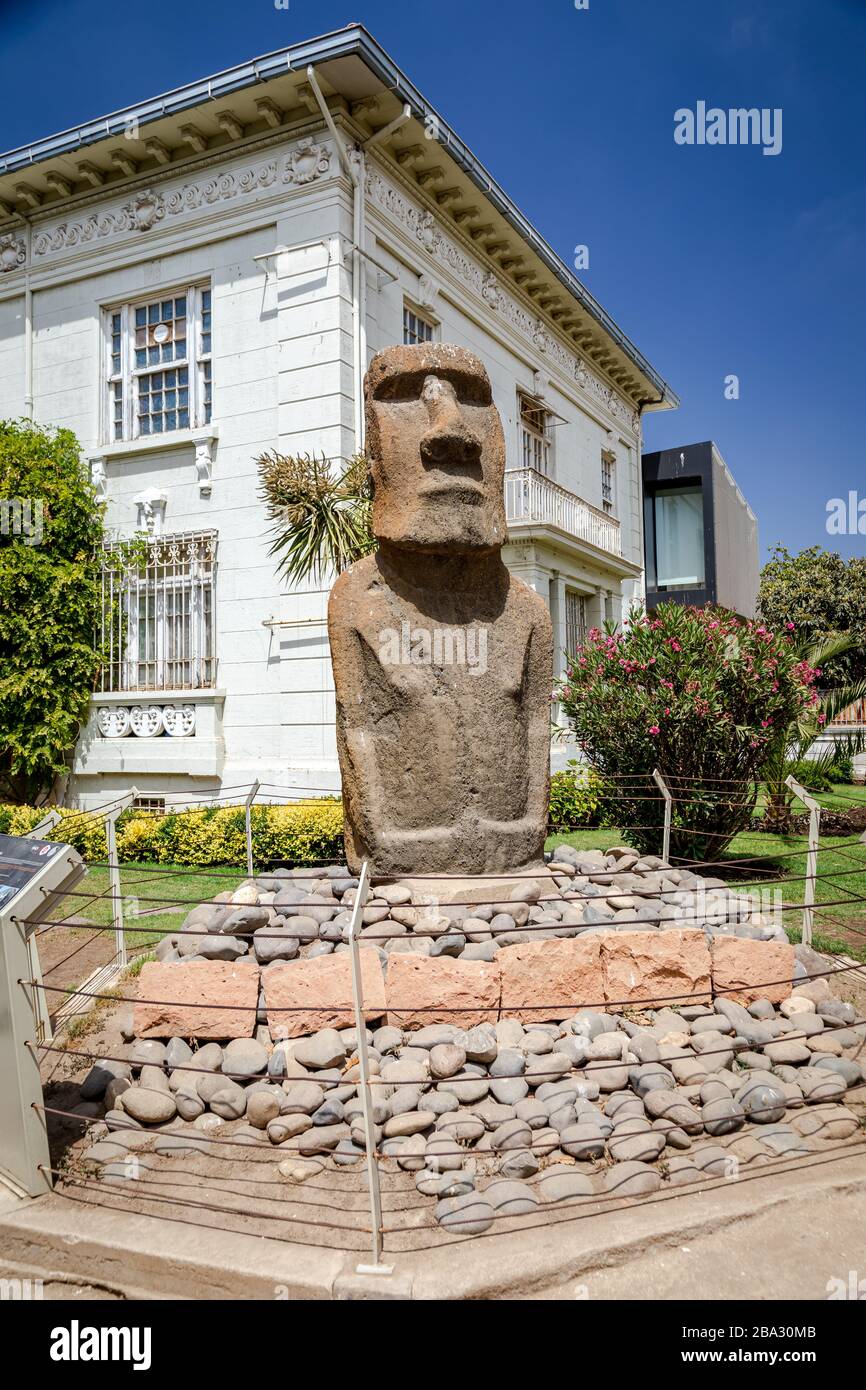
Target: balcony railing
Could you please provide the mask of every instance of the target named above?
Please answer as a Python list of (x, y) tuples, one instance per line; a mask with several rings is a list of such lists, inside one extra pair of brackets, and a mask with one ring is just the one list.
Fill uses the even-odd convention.
[(616, 519), (594, 507), (533, 468), (522, 468), (505, 471), (505, 496), (506, 518), (509, 525), (533, 524), (551, 525), (610, 554), (622, 556), (622, 542), (620, 525)]
[(866, 700), (861, 699), (843, 710), (828, 722), (828, 728), (845, 727), (866, 727)]

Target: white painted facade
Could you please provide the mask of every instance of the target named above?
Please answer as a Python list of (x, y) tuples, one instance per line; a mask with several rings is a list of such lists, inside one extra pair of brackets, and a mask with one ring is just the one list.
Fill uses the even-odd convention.
[[(158, 534), (216, 532), (213, 627), (215, 666), (191, 688), (100, 690), (77, 751), (69, 793), (86, 806), (136, 786), (142, 796), (237, 788), (259, 779), (265, 799), (278, 788), (338, 789), (333, 693), (321, 585), (288, 593), (268, 553), (269, 537), (255, 459), (266, 450), (322, 454), (336, 463), (356, 453), (357, 341), (365, 362), (382, 347), (403, 341), (405, 307), (432, 325), (435, 338), (467, 346), (486, 362), (507, 439), (508, 565), (549, 601), (560, 653), (577, 623), (617, 619), (640, 590), (643, 561), (640, 416), (650, 394), (643, 374), (617, 369), (620, 385), (598, 362), (623, 358), (597, 330), (587, 353), (561, 325), (576, 314), (552, 311), (530, 277), (508, 273), (535, 264), (536, 251), (511, 228), (491, 246), (488, 216), (495, 238), (500, 219), (442, 146), (418, 138), (417, 119), (367, 150), (363, 166), (363, 258), (353, 256), (353, 187), (334, 141), (368, 139), (376, 100), (341, 95), (337, 69), (329, 69), (326, 100), (340, 131), (329, 130), (301, 72), (232, 98), (233, 116), (214, 125), (213, 105), (121, 137), (62, 158), (52, 195), (35, 203), (38, 165), (24, 175), (29, 224), (16, 193), (0, 226), (0, 416), (21, 417), (31, 393), (33, 419), (74, 430), (107, 501), (107, 525), (121, 536), (147, 525)], [(181, 296), (191, 287), (211, 291), (212, 419), (147, 437), (114, 439), (110, 378), (112, 313)], [(542, 467), (525, 470), (520, 416), (521, 395), (547, 415)], [(121, 168), (123, 177), (78, 186), (84, 164)], [(166, 709), (176, 734), (166, 733), (151, 708)], [(0, 174), (0, 198), (5, 194), (15, 177)], [(130, 707), (138, 732), (125, 732)]]

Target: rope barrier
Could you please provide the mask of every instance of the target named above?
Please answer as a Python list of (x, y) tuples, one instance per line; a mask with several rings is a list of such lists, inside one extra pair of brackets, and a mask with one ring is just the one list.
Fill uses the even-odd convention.
[[(583, 1210), (575, 1211), (572, 1203), (567, 1206), (557, 1203), (544, 1204), (539, 1212), (547, 1210), (554, 1219), (547, 1219), (533, 1227), (525, 1225), (520, 1229), (548, 1229), (598, 1214), (598, 1207), (607, 1212), (629, 1210), (674, 1199), (684, 1194), (677, 1188), (639, 1198), (623, 1199), (618, 1193), (595, 1193), (579, 1199)], [(136, 1183), (122, 1193), (113, 1187), (108, 1195), (98, 1180), (86, 1180), (76, 1176), (71, 1184), (85, 1191), (99, 1192), (101, 1196), (128, 1197), (131, 1201), (139, 1199), (162, 1205), (172, 1205), (175, 1209), (206, 1210), (224, 1215), (250, 1216), (248, 1208), (243, 1211), (217, 1204), (150, 1196), (141, 1186), (164, 1188), (168, 1185), (149, 1180), (143, 1185)], [(866, 1150), (866, 1145), (842, 1142), (815, 1154), (808, 1162), (800, 1158), (780, 1158), (761, 1164), (738, 1181), (745, 1181), (778, 1176), (795, 1168), (800, 1170), (859, 1155)], [(446, 1238), (446, 1232), (433, 1220), (422, 1225), (379, 1227), (383, 1235), (411, 1236), (417, 1232), (434, 1231), (443, 1237), (435, 1243), (437, 1247), (454, 1243)], [(274, 1218), (297, 1225), (335, 1229), (355, 1235), (371, 1234), (370, 1228), (348, 1227), (287, 1216)], [(534, 1213), (497, 1213), (497, 1229), (483, 1233), (485, 1238), (506, 1234), (509, 1228), (506, 1223), (524, 1219)], [(714, 1190), (729, 1183), (729, 1178), (710, 1175), (700, 1181), (700, 1191)], [(407, 1214), (420, 1210), (431, 1211), (431, 1202), (400, 1208)], [(69, 1175), (60, 1170), (39, 1165), (42, 1170), (67, 1180)], [(469, 1216), (465, 1221), (454, 1220), (447, 1229), (475, 1223)], [(110, 1210), (121, 1211), (130, 1207), (113, 1207), (104, 1202), (96, 1203)], [(753, 1160), (747, 1159), (741, 1162), (747, 1169)], [(270, 1219), (272, 1213), (261, 1213), (263, 1219)], [(477, 1194), (483, 1201), (484, 1189)], [(60, 1195), (69, 1196), (60, 1188)], [(226, 1195), (245, 1195), (234, 1192)]]

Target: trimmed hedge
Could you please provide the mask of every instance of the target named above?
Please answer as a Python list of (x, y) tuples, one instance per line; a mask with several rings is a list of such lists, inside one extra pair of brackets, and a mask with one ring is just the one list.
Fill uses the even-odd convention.
[[(117, 822), (117, 845), (119, 860), (177, 864), (205, 867), (244, 865), (246, 853), (244, 807), (194, 809), (158, 815), (137, 811), (123, 812)], [(253, 806), (251, 820), (254, 853), (257, 864), (283, 860), (296, 864), (343, 859), (343, 806), (338, 799), (286, 806), (266, 805)], [(107, 850), (103, 821), (95, 815), (84, 815), (78, 810), (58, 808), (62, 819), (46, 839), (70, 844), (89, 861), (104, 860)], [(42, 819), (47, 810), (0, 804), (0, 833), (24, 835)]]

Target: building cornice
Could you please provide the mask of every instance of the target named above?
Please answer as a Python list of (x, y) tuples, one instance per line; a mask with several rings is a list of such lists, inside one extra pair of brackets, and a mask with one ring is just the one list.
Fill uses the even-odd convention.
[[(575, 324), (574, 334), (588, 355), (644, 406), (670, 406), (678, 404), (669, 387), (514, 204), (480, 162), (361, 25), (354, 26), (286, 48), (72, 130), (0, 156), (0, 214), (41, 217), (42, 207), (58, 208), (66, 195), (78, 196), (81, 181), (120, 191), (117, 170), (134, 175), (144, 161), (151, 165), (144, 183), (156, 183), (158, 170), (176, 173), (178, 141), (213, 160), (237, 153), (236, 135), (252, 127), (262, 136), (304, 113), (317, 114), (304, 77), (309, 64), (330, 89), (334, 113), (350, 110), (361, 122), (386, 103), (409, 106), (413, 118), (400, 135), (415, 141), (425, 166), (416, 172), (420, 187), (433, 190), (447, 220), (449, 213), (469, 218), (464, 188), (448, 186), (436, 159), (474, 188), (499, 220), (488, 232), (510, 266), (526, 256), (510, 252), (510, 235), (541, 269), (515, 272), (531, 287), (541, 313), (548, 304), (555, 315)], [(20, 251), (14, 243), (0, 246), (0, 268), (5, 257), (10, 272)], [(424, 147), (416, 142), (433, 128), (436, 137)], [(397, 158), (412, 158), (412, 145), (402, 147)], [(86, 147), (93, 152), (90, 159), (74, 162)], [(480, 240), (486, 230), (483, 225), (472, 230)], [(436, 158), (432, 168), (426, 167), (432, 150)], [(14, 226), (2, 229), (16, 237)], [(198, 109), (197, 124), (189, 118)], [(282, 97), (279, 106), (270, 94)], [(125, 192), (134, 185), (124, 180)]]

